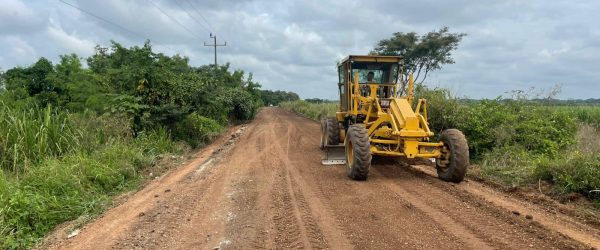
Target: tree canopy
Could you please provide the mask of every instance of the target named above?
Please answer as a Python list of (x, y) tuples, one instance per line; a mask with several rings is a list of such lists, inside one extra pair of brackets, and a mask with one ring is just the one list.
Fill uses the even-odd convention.
[(261, 93), (261, 98), (264, 104), (267, 105), (277, 105), (282, 102), (299, 100), (299, 97), (297, 93), (291, 92), (276, 90), (278, 91), (266, 90), (262, 90)]
[(459, 43), (466, 34), (462, 33), (450, 33), (448, 27), (444, 27), (438, 30), (430, 32), (424, 35), (419, 35), (414, 32), (405, 33), (401, 32), (395, 32), (391, 38), (380, 40), (376, 46), (370, 53), (372, 55), (395, 55), (402, 56), (403, 68), (401, 79), (403, 84), (407, 82), (409, 74), (413, 73), (415, 82), (423, 83), (430, 72), (440, 69), (444, 64), (453, 64), (452, 52), (457, 49)]
[(81, 58), (74, 54), (61, 56), (58, 63), (54, 64), (44, 57), (29, 67), (15, 67), (0, 75), (7, 93), (2, 97), (13, 105), (20, 102), (43, 106), (49, 105), (74, 112), (90, 110), (100, 113), (110, 112), (127, 114), (131, 119), (135, 135), (141, 131), (158, 127), (174, 128), (188, 117), (195, 117), (199, 114), (222, 124), (232, 121), (251, 119), (262, 102), (261, 98), (260, 85), (252, 80), (252, 74), (246, 74), (241, 70), (230, 70), (229, 65), (190, 67), (188, 58), (177, 55), (169, 56), (153, 51), (149, 41), (142, 46), (135, 46), (127, 48), (116, 42), (112, 42), (111, 46), (107, 48), (97, 46), (95, 54), (85, 59), (88, 67), (84, 68)]

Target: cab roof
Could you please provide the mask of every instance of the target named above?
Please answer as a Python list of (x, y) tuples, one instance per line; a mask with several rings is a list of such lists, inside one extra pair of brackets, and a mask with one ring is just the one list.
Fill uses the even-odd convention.
[(346, 57), (340, 62), (342, 64), (348, 62), (346, 61), (361, 62), (374, 62), (393, 63), (397, 63), (401, 61), (401, 57), (399, 56), (382, 56), (376, 55), (378, 56), (368, 55), (350, 55)]

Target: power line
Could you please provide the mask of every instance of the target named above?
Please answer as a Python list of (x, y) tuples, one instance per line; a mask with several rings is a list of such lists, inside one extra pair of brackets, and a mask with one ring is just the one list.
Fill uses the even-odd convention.
[(103, 21), (108, 23), (121, 29), (135, 35), (144, 39), (148, 39), (147, 38), (139, 33), (135, 32), (124, 27), (120, 25), (110, 21), (106, 19), (96, 15), (79, 7), (69, 3), (62, 0), (59, 0), (59, 1), (76, 9), (82, 12), (92, 16)]
[[(185, 0), (185, 1), (196, 13), (198, 15), (202, 18), (205, 23), (209, 26), (211, 30), (211, 38), (213, 38), (212, 35), (216, 33), (221, 34), (222, 37), (223, 35), (223, 33), (216, 31), (216, 30), (208, 21), (202, 14), (195, 5), (195, 2), (189, 0)], [(177, 0), (174, 1), (193, 19), (200, 25), (204, 27), (201, 23), (188, 12)], [(228, 34), (229, 33), (225, 34), (227, 36)], [(225, 45), (221, 45), (219, 46), (223, 46)]]
[(210, 24), (207, 20), (200, 12), (189, 0), (185, 0), (192, 8), (204, 21), (210, 28), (212, 31), (216, 33), (216, 29), (211, 25)]
[(188, 12), (186, 8), (181, 5), (177, 0), (173, 1), (184, 11), (185, 11), (187, 15), (191, 18), (198, 24), (203, 28), (209, 32), (212, 33), (214, 32), (207, 28), (192, 15)]
[[(141, 34), (126, 28), (126, 27), (110, 21), (91, 12), (79, 7), (67, 2), (63, 0), (58, 0), (61, 2), (82, 12), (110, 24), (130, 33), (144, 40), (149, 39), (149, 38)], [(176, 50), (168, 46), (164, 45), (162, 45), (166, 48), (178, 54), (182, 54)]]
[(166, 16), (168, 17), (174, 22), (186, 30), (191, 34), (198, 37), (198, 38), (202, 39), (202, 38), (191, 30), (186, 27), (174, 18), (169, 15), (164, 11), (156, 4), (151, 0), (146, 0), (149, 2), (161, 12)]

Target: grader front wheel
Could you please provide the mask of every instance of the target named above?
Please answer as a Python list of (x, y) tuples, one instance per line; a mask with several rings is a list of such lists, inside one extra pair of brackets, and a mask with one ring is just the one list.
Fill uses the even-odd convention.
[(367, 178), (372, 158), (370, 147), (370, 142), (368, 132), (364, 126), (359, 124), (351, 125), (348, 129), (345, 142), (346, 160), (346, 172), (348, 177), (354, 180), (366, 180)]
[(330, 118), (325, 118), (321, 120), (321, 128), (322, 134), (321, 138), (320, 147), (322, 150), (325, 146), (330, 145), (338, 145), (340, 142), (340, 131), (339, 124), (335, 118), (329, 117)]
[(442, 157), (436, 160), (436, 167), (439, 178), (443, 180), (458, 183), (464, 179), (469, 163), (469, 154), (467, 141), (463, 133), (456, 129), (449, 129), (444, 131), (440, 135), (440, 139), (444, 144), (442, 151)]

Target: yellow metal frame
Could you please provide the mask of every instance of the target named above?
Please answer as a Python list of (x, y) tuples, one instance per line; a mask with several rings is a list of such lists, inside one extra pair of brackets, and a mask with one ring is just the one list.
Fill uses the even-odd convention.
[[(347, 77), (344, 85), (348, 91), (343, 97), (349, 98), (349, 110), (340, 110), (336, 113), (336, 117), (339, 122), (343, 122), (349, 117), (355, 119), (359, 116), (364, 116), (364, 123), (370, 137), (372, 155), (377, 155), (397, 157), (402, 156), (409, 158), (438, 158), (442, 156), (443, 142), (429, 142), (429, 138), (435, 134), (429, 128), (427, 118), (427, 103), (425, 99), (419, 99), (414, 110), (412, 105), (414, 101), (413, 88), (413, 78), (410, 74), (406, 94), (399, 97), (398, 84), (359, 84), (359, 77), (356, 73), (352, 78)], [(375, 62), (389, 63), (399, 62), (399, 57), (365, 56), (350, 56), (342, 62), (346, 62), (349, 60), (363, 62)], [(392, 94), (391, 98), (380, 98), (376, 95), (379, 87), (390, 87)], [(368, 95), (364, 96), (359, 91), (360, 85), (367, 86), (370, 91)], [(381, 108), (380, 99), (389, 100), (389, 107)], [(345, 135), (342, 129), (341, 139), (345, 140)]]

